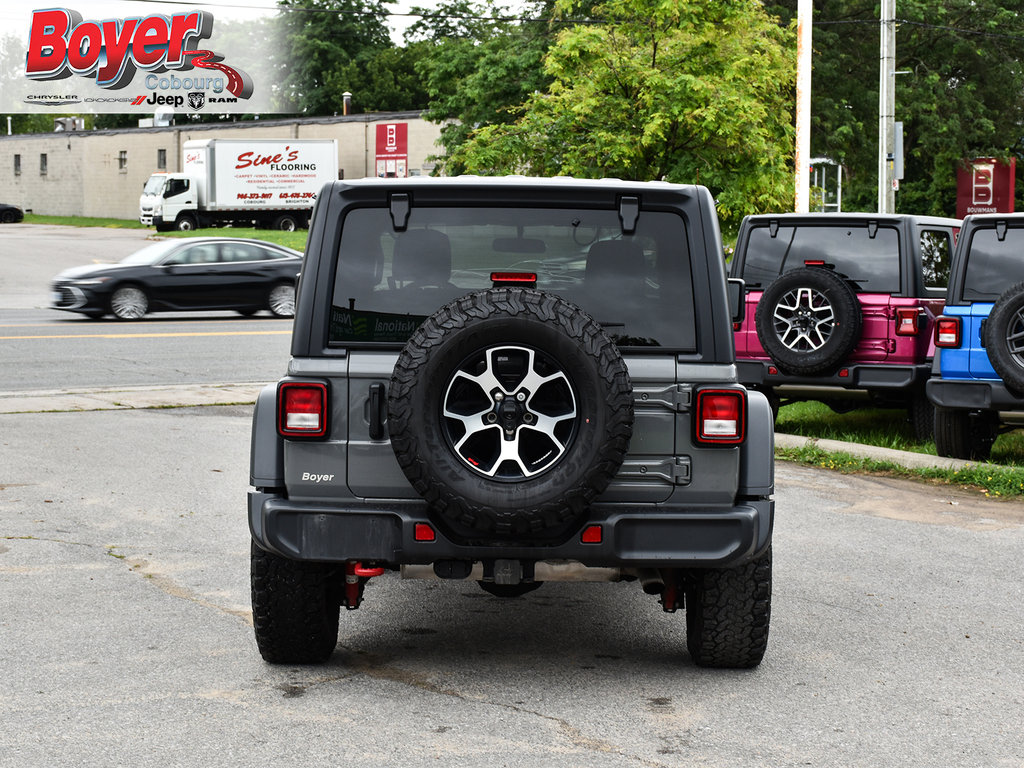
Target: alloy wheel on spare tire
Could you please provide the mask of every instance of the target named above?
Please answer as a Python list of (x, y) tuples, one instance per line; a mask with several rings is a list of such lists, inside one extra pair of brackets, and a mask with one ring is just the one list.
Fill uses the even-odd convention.
[(1007, 386), (1019, 392), (1024, 392), (1024, 283), (1019, 283), (1012, 286), (997, 299), (983, 327), (983, 340), (988, 357), (993, 367)]
[(473, 540), (555, 538), (581, 522), (589, 503), (604, 491), (625, 458), (632, 432), (633, 406), (630, 378), (618, 349), (596, 321), (578, 307), (554, 295), (527, 288), (501, 288), (469, 294), (446, 305), (424, 321), (405, 346), (393, 371), (388, 402), (388, 428), (398, 462), (416, 491), (429, 502), (436, 521), (458, 537)]
[(861, 334), (862, 318), (856, 293), (844, 279), (824, 267), (805, 267), (782, 274), (766, 288), (758, 304), (755, 317), (757, 334), (762, 346), (781, 371), (792, 375), (814, 375), (833, 371), (855, 348)]

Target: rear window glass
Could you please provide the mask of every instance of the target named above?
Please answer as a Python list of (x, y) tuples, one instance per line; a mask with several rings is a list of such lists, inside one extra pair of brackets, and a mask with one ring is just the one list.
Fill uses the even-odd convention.
[(810, 260), (821, 260), (834, 267), (836, 272), (854, 281), (860, 291), (874, 293), (896, 293), (900, 291), (900, 254), (898, 231), (889, 227), (878, 227), (872, 238), (867, 226), (782, 226), (777, 227), (774, 238), (770, 226), (756, 227), (751, 230), (745, 258), (743, 278), (748, 288), (763, 289), (782, 273), (801, 268)]
[(1010, 228), (1006, 230), (1004, 239), (1000, 241), (994, 228), (975, 229), (971, 234), (964, 282), (963, 299), (970, 301), (994, 301), (1010, 286), (1024, 279), (1024, 228)]
[(421, 322), (444, 304), (467, 293), (492, 287), (491, 273), (497, 271), (536, 273), (536, 289), (561, 295), (589, 312), (622, 347), (666, 347), (690, 351), (696, 349), (696, 325), (685, 222), (677, 213), (641, 212), (633, 235), (623, 236), (617, 210), (462, 207), (454, 208), (412, 207), (405, 232), (396, 232), (387, 208), (351, 209), (345, 217), (334, 286), (329, 341), (340, 346), (359, 342), (403, 344)]

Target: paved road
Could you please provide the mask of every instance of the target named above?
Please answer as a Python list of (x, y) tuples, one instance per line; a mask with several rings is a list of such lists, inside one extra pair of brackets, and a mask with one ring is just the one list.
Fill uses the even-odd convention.
[[(1024, 643), (1019, 616), (1024, 590), (1019, 574), (1024, 542), (1024, 506), (899, 481), (845, 476), (779, 464), (774, 613), (767, 660), (752, 673), (695, 669), (685, 654), (684, 615), (666, 615), (634, 585), (548, 585), (526, 597), (504, 602), (470, 584), (403, 582), (390, 574), (370, 584), (363, 609), (343, 615), (342, 642), (324, 667), (270, 667), (261, 661), (253, 643), (248, 592), (248, 534), (244, 522), (250, 408), (234, 407), (0, 414), (0, 766), (304, 766), (640, 766), (899, 766), (1024, 766), (1020, 713), (1024, 698)], [(26, 263), (15, 287), (6, 268), (12, 231), (0, 229), (0, 323), (20, 323), (38, 306), (23, 285), (32, 274), (51, 276), (57, 264)], [(0, 388), (11, 391), (21, 368), (54, 349), (43, 345), (10, 364), (14, 345), (43, 341), (20, 338), (0, 347), (4, 362)], [(89, 356), (151, 355), (153, 342), (120, 338), (70, 340), (68, 344), (108, 344)], [(52, 357), (31, 388), (49, 389), (65, 366)], [(200, 355), (202, 347), (193, 339), (182, 355)], [(238, 339), (218, 337), (221, 348), (233, 349)], [(135, 250), (126, 234), (118, 247)]]
[(248, 536), (244, 521), (248, 407), (0, 415), (4, 460), (0, 476), (0, 680), (0, 766), (338, 766), (747, 766), (1024, 766), (1020, 716), (1024, 695), (1024, 647), (1021, 630), (1024, 507), (905, 483), (779, 466), (774, 613), (768, 658), (753, 672), (699, 671), (686, 658), (683, 615), (666, 615), (634, 585), (548, 585), (524, 599), (502, 602), (470, 584), (403, 582), (390, 575), (370, 584), (363, 609), (343, 615), (341, 645), (326, 667), (265, 666), (254, 647), (248, 609)]
[(97, 261), (115, 261), (147, 245), (147, 231), (26, 225), (0, 226), (0, 360), (5, 361), (0, 390), (15, 390), (272, 381), (284, 374), (292, 321), (276, 319), (265, 313), (250, 319), (231, 313), (166, 313), (151, 315), (139, 322), (126, 323), (109, 318), (95, 322), (78, 314), (49, 310), (49, 288), (53, 277), (65, 268)]

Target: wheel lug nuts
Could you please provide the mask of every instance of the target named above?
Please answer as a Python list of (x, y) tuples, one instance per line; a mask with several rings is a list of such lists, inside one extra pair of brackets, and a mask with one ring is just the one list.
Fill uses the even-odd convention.
[(523, 392), (519, 392), (516, 396), (517, 401), (521, 402), (525, 401), (527, 395)]

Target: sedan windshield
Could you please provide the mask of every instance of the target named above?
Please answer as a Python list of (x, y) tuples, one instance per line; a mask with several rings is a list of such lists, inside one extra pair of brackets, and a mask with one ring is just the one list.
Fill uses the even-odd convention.
[(180, 247), (183, 244), (179, 241), (170, 240), (151, 245), (121, 260), (120, 264), (127, 265), (150, 265), (155, 264), (176, 248)]

